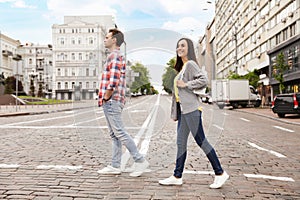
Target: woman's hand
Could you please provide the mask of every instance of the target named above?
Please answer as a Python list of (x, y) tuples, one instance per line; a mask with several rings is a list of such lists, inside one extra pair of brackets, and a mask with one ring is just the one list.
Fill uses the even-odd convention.
[(177, 80), (177, 87), (182, 88), (188, 87), (187, 86), (187, 84), (182, 80)]

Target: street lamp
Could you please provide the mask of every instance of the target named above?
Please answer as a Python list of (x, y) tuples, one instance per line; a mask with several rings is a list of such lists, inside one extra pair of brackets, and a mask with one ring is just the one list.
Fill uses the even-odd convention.
[(15, 97), (16, 101), (16, 110), (17, 112), (18, 100), (18, 89), (19, 73), (19, 69), (18, 71), (19, 67), (19, 61), (23, 59), (22, 58), (20, 55), (16, 54), (13, 56), (13, 60), (17, 61), (16, 62), (16, 75), (15, 73), (16, 81), (16, 94), (15, 92), (16, 98)]

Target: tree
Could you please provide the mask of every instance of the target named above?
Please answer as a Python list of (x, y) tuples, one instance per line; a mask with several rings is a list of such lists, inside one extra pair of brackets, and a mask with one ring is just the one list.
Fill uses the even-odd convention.
[(282, 52), (278, 54), (276, 58), (276, 62), (274, 66), (273, 67), (273, 72), (272, 72), (275, 79), (276, 80), (279, 82), (279, 90), (280, 94), (282, 93), (285, 88), (284, 83), (284, 76), (283, 78), (284, 73), (288, 70), (289, 66), (286, 64), (283, 52)]
[(35, 90), (34, 81), (32, 78), (30, 81), (30, 95), (33, 97), (35, 97)]
[[(13, 76), (9, 76), (11, 77), (7, 77), (4, 82), (5, 86), (5, 90), (4, 93), (7, 94), (12, 94), (17, 91), (15, 91), (16, 89), (16, 78)], [(23, 87), (22, 82), (18, 80), (18, 89), (17, 87), (18, 92), (19, 92), (23, 91)]]
[(171, 94), (173, 89), (174, 79), (177, 73), (175, 69), (174, 68), (176, 59), (174, 58), (173, 58), (167, 63), (167, 67), (165, 68), (165, 72), (162, 76), (163, 88), (168, 94)]
[(150, 83), (149, 72), (147, 68), (143, 65), (140, 63), (136, 63), (135, 65), (131, 66), (131, 70), (134, 72), (139, 74), (139, 76), (135, 77), (135, 79), (130, 88), (130, 89), (132, 93), (136, 93), (140, 91), (143, 94), (147, 94), (147, 90), (148, 92), (150, 89)]
[(43, 87), (42, 83), (39, 84), (38, 93), (38, 97), (44, 97), (43, 88)]
[(259, 77), (259, 73), (258, 70), (255, 69), (255, 70), (251, 72), (249, 70), (247, 74), (242, 76), (232, 71), (230, 71), (229, 76), (226, 78), (231, 79), (245, 79), (249, 80), (249, 84), (253, 86), (255, 88), (259, 87), (258, 86)]

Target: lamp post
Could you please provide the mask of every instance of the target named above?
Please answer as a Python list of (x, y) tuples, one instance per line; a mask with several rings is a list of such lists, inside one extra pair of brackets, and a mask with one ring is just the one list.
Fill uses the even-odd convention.
[(13, 60), (16, 61), (16, 73), (15, 75), (16, 79), (15, 77), (16, 81), (16, 88), (15, 92), (16, 90), (15, 96), (16, 94), (16, 110), (17, 112), (18, 102), (18, 89), (19, 73), (19, 61), (23, 59), (22, 58), (20, 55), (17, 54), (13, 56)]

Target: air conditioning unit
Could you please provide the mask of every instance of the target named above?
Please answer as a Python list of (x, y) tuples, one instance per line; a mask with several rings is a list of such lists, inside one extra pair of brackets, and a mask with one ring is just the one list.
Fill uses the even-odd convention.
[(288, 15), (289, 17), (293, 17), (293, 12), (289, 12)]
[(253, 10), (256, 10), (257, 8), (257, 6), (255, 6), (254, 5)]
[(256, 53), (256, 57), (259, 58), (261, 57), (261, 53)]
[(258, 34), (257, 39), (260, 39), (262, 37), (259, 35)]
[(255, 23), (254, 21), (253, 26), (256, 27), (257, 25), (256, 21)]
[(281, 21), (283, 23), (287, 22), (286, 21), (286, 18), (282, 18)]
[(281, 5), (280, 4), (280, 1), (278, 0), (277, 0), (276, 5), (277, 6)]

